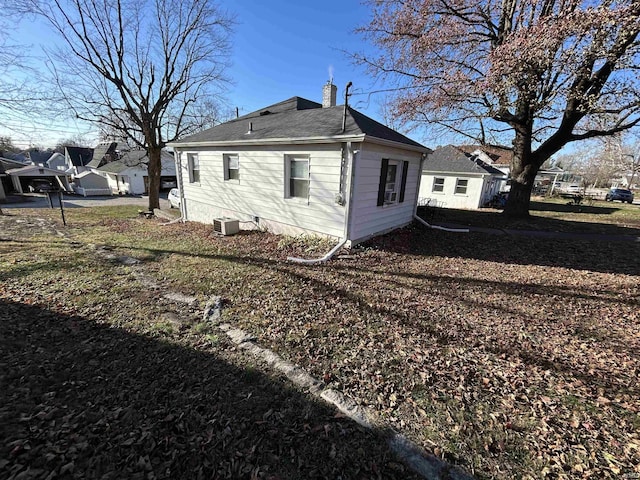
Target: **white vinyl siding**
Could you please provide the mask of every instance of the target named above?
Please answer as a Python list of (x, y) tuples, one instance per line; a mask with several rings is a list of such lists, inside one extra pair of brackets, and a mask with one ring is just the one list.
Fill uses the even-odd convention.
[[(357, 241), (410, 223), (413, 219), (414, 208), (416, 203), (417, 184), (420, 166), (421, 153), (367, 143), (362, 143), (356, 159), (356, 175), (354, 189), (352, 196), (353, 201), (350, 230), (350, 238)], [(378, 197), (383, 157), (391, 159), (388, 163), (397, 162), (401, 165), (406, 161), (408, 166), (404, 200), (390, 205), (378, 206)], [(399, 194), (402, 175), (401, 168), (396, 173)]]
[[(336, 203), (335, 198), (339, 190), (341, 154), (340, 144), (296, 145), (249, 147), (237, 147), (233, 153), (228, 147), (221, 151), (212, 147), (200, 149), (197, 153), (200, 161), (200, 187), (185, 182), (184, 192), (187, 215), (187, 220), (211, 223), (215, 217), (228, 216), (244, 221), (252, 222), (254, 216), (259, 218), (258, 226), (281, 233), (317, 233), (338, 237), (343, 237), (345, 208)], [(310, 159), (311, 167), (308, 171), (308, 198), (304, 202), (288, 199), (283, 193), (287, 180), (284, 166), (285, 158), (299, 158)], [(238, 185), (224, 180), (223, 154), (238, 154), (240, 161), (241, 181)], [(188, 179), (188, 162), (182, 162), (182, 177)], [(270, 222), (282, 224), (282, 230), (272, 229)], [(250, 222), (242, 228), (251, 228)]]
[[(432, 172), (424, 171), (422, 178), (419, 199), (419, 204), (424, 204), (430, 199), (434, 201), (439, 206), (447, 208), (474, 209), (480, 208), (496, 192), (500, 184), (500, 178), (487, 175), (481, 175), (462, 177), (460, 173), (452, 173)], [(434, 184), (436, 178), (444, 178), (443, 187), (443, 192), (433, 192), (430, 186)], [(493, 177), (495, 179), (492, 184)]]

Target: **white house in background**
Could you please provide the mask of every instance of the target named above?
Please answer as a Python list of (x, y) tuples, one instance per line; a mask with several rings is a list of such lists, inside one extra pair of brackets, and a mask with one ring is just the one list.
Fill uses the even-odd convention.
[(336, 106), (336, 87), (329, 82), (323, 88), (323, 105), (297, 96), (172, 143), (176, 157), (181, 195), (181, 211), (185, 220), (211, 223), (220, 216), (235, 219), (246, 229), (266, 229), (274, 233), (298, 234), (308, 233), (340, 238), (352, 244), (408, 224), (413, 220), (417, 197), (420, 167), (423, 156), (429, 149), (349, 107)]
[[(137, 149), (124, 152), (121, 152), (119, 160), (107, 163), (94, 171), (106, 177), (108, 181), (108, 185), (112, 192), (118, 194), (124, 194), (139, 195), (148, 193), (148, 158), (146, 150), (140, 149)], [(172, 181), (175, 186), (176, 172), (174, 158), (170, 153), (163, 151), (161, 159), (162, 168), (161, 171), (161, 183)]]
[(75, 176), (72, 184), (73, 190), (77, 194), (85, 196), (111, 195), (112, 191), (109, 185), (108, 179), (104, 176), (92, 171), (85, 171)]
[(506, 180), (505, 173), (482, 160), (479, 155), (467, 152), (460, 148), (450, 145), (436, 149), (426, 157), (423, 166), (419, 198), (419, 204), (430, 204), (445, 208), (468, 209), (476, 209), (482, 207), (498, 193)]

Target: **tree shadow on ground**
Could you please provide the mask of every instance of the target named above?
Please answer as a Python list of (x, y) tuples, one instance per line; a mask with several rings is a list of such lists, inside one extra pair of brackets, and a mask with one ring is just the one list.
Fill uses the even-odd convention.
[(363, 244), (358, 248), (374, 248), (396, 253), (447, 258), (455, 257), (517, 265), (534, 265), (548, 267), (559, 267), (596, 272), (640, 275), (640, 242), (613, 242), (521, 236), (497, 235), (479, 232), (461, 233), (453, 233), (430, 229), (417, 224), (370, 240)]
[(289, 387), (284, 380), (273, 378), (252, 367), (231, 363), (228, 352), (234, 348), (219, 338), (198, 350), (129, 332), (80, 317), (63, 315), (32, 305), (0, 300), (0, 379), (3, 387), (0, 393), (0, 477), (11, 478), (23, 472), (30, 478), (90, 478), (278, 478), (417, 478), (392, 459), (379, 433), (367, 431), (324, 405)]
[[(457, 224), (461, 225), (502, 230), (517, 230), (547, 232), (559, 232), (579, 234), (595, 234), (629, 236), (640, 236), (640, 227), (606, 222), (599, 222), (594, 220), (608, 217), (618, 212), (620, 208), (611, 206), (591, 205), (573, 205), (531, 201), (531, 216), (526, 219), (511, 219), (505, 216), (500, 211), (492, 210), (467, 210), (443, 208), (431, 209), (423, 207), (418, 208), (418, 214), (426, 220), (438, 224)], [(553, 218), (553, 216), (539, 216), (536, 212), (551, 212), (562, 214), (562, 218)]]

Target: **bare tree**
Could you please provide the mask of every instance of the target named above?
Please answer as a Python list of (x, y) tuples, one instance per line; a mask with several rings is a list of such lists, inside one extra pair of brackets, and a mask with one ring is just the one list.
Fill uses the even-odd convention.
[(17, 5), (24, 11), (33, 13), (44, 19), (59, 35), (63, 46), (50, 52), (57, 86), (64, 97), (66, 105), (77, 118), (97, 124), (130, 140), (136, 145), (148, 151), (149, 209), (158, 208), (162, 149), (167, 143), (202, 128), (206, 123), (198, 113), (202, 101), (219, 98), (226, 81), (225, 73), (230, 52), (229, 40), (234, 20), (211, 0), (18, 0)]
[(372, 1), (373, 20), (359, 31), (381, 49), (379, 55), (356, 54), (356, 59), (375, 73), (395, 83), (397, 93), (392, 100), (395, 114), (405, 120), (445, 126), (454, 132), (484, 141), (509, 138), (512, 142), (514, 154), (511, 166), (512, 186), (505, 213), (513, 217), (528, 216), (531, 192), (536, 174), (543, 163), (570, 142), (611, 135), (635, 127), (640, 121), (639, 62), (640, 3), (636, 0), (587, 1), (573, 0), (400, 0)]

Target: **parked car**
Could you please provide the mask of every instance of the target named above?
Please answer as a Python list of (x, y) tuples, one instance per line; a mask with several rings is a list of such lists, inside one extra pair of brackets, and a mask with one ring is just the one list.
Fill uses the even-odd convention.
[(180, 197), (178, 188), (174, 188), (170, 190), (167, 198), (169, 202), (170, 206), (170, 208), (180, 208)]
[(576, 184), (573, 184), (566, 187), (566, 192), (569, 193), (574, 193), (576, 194), (581, 192), (582, 190), (580, 186)]
[(617, 200), (622, 202), (626, 202), (630, 204), (634, 201), (634, 194), (630, 190), (626, 189), (617, 188), (613, 188), (606, 194), (605, 199), (607, 201), (613, 201)]
[(51, 181), (46, 179), (32, 179), (28, 186), (29, 191), (33, 193), (49, 192), (52, 191), (57, 190), (53, 185)]

